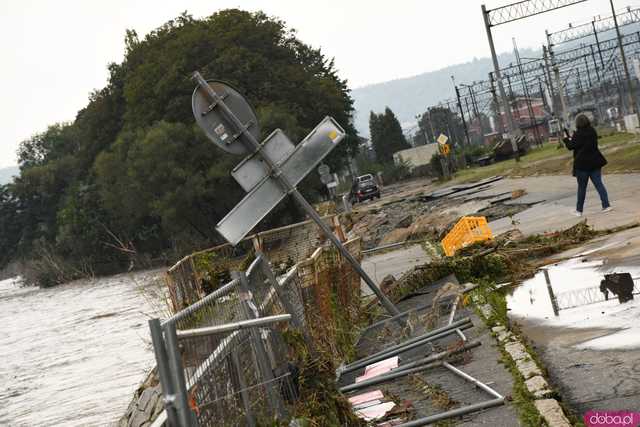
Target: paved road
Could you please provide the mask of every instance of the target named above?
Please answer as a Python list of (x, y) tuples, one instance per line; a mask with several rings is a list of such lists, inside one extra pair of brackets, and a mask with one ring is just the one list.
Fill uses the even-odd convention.
[[(362, 262), (362, 267), (369, 275), (373, 279), (375, 283), (379, 285), (384, 278), (391, 273), (397, 280), (406, 272), (412, 269), (413, 267), (427, 263), (430, 259), (424, 250), (420, 245), (413, 245), (388, 252), (376, 254), (375, 253), (370, 256), (366, 256)], [(364, 295), (369, 295), (373, 293), (363, 282), (362, 289)]]
[[(524, 332), (532, 339), (550, 374), (553, 383), (560, 391), (563, 398), (579, 415), (589, 410), (639, 409), (640, 404), (640, 349), (614, 350), (596, 350), (580, 347), (581, 343), (617, 332), (619, 329), (588, 328), (560, 328), (538, 323), (524, 323)], [(515, 223), (518, 229), (526, 235), (536, 234), (568, 228), (585, 219), (596, 229), (604, 229), (628, 224), (640, 221), (640, 174), (605, 175), (604, 179), (614, 211), (609, 213), (602, 213), (598, 196), (591, 183), (588, 190), (584, 218), (574, 217), (577, 184), (572, 176), (548, 176), (504, 179), (491, 184), (489, 188), (468, 191), (466, 197), (462, 197), (461, 205), (478, 198), (486, 198), (519, 189), (526, 189), (527, 195), (507, 203), (531, 203), (531, 207), (513, 216), (492, 221), (490, 225), (495, 235), (513, 229)], [(590, 251), (589, 259), (605, 259), (607, 263), (623, 265), (640, 265), (640, 229), (632, 229), (596, 241), (561, 255), (573, 256)], [(389, 272), (397, 277), (420, 261), (423, 255), (425, 263), (428, 259), (414, 247), (373, 256), (366, 259), (363, 264), (378, 283)], [(413, 182), (410, 186), (394, 188), (378, 204), (394, 198), (402, 198), (411, 195), (431, 191), (436, 187), (426, 182)]]
[[(474, 194), (475, 197), (501, 193), (518, 189), (525, 189), (528, 194), (512, 202), (519, 203), (537, 203), (530, 208), (514, 216), (518, 228), (526, 235), (569, 228), (584, 219), (596, 229), (604, 229), (640, 221), (640, 174), (626, 174), (622, 175), (605, 175), (604, 179), (614, 211), (602, 214), (599, 198), (593, 186), (589, 185), (585, 206), (584, 217), (580, 218), (571, 215), (575, 208), (577, 184), (572, 176), (552, 176), (530, 177), (518, 179), (505, 179), (494, 183), (490, 189)], [(490, 226), (497, 235), (512, 228), (511, 218), (507, 217), (491, 222)]]

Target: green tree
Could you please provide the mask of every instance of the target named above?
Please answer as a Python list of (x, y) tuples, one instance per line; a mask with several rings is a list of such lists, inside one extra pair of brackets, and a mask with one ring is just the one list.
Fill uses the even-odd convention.
[(430, 142), (435, 142), (440, 134), (444, 134), (450, 138), (452, 144), (457, 145), (462, 145), (466, 144), (463, 124), (461, 118), (447, 107), (438, 106), (431, 108), (422, 114), (418, 122), (419, 130), (418, 134), (425, 135)]
[(4, 185), (0, 187), (0, 236), (3, 236), (0, 240), (0, 265), (6, 265), (16, 254), (24, 225), (24, 217), (20, 201), (15, 195), (11, 188), (11, 185)]
[(386, 107), (385, 112), (378, 115), (372, 111), (370, 114), (370, 136), (377, 160), (382, 163), (393, 162), (393, 154), (398, 151), (405, 149), (410, 148), (402, 131), (400, 124), (395, 115), (389, 107)]
[[(86, 107), (79, 111), (74, 122), (54, 125), (21, 144), (18, 152), (20, 176), (0, 193), (0, 240), (16, 245), (18, 253), (25, 258), (37, 258), (45, 252), (50, 259), (64, 259), (73, 264), (65, 271), (86, 271), (105, 272), (123, 265), (126, 260), (119, 245), (153, 258), (167, 251), (184, 252), (221, 242), (214, 226), (245, 194), (228, 173), (242, 159), (221, 152), (207, 139), (196, 125), (191, 111), (192, 73), (197, 70), (208, 78), (224, 80), (243, 93), (254, 106), (260, 119), (263, 137), (280, 127), (297, 143), (327, 115), (334, 117), (346, 130), (347, 136), (326, 161), (335, 172), (347, 164), (347, 153), (357, 154), (357, 135), (352, 125), (353, 104), (346, 81), (338, 76), (333, 62), (320, 51), (303, 44), (284, 23), (261, 13), (229, 9), (198, 20), (184, 13), (141, 38), (131, 29), (125, 34), (125, 54), (122, 63), (109, 65), (109, 80), (105, 87), (92, 93)], [(274, 227), (303, 217), (288, 200), (262, 223), (262, 227)], [(300, 186), (307, 195), (313, 196), (321, 186), (315, 173)], [(54, 280), (69, 276), (58, 272)], [(19, 216), (11, 213), (18, 206)]]

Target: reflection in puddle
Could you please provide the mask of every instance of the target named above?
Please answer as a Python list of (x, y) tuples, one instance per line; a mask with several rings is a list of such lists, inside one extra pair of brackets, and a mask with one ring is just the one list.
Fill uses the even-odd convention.
[(602, 328), (611, 329), (611, 334), (582, 343), (579, 348), (605, 349), (640, 348), (640, 295), (636, 295), (634, 300), (621, 305), (615, 296), (610, 296), (608, 301), (601, 301), (605, 298), (599, 291), (598, 287), (605, 274), (628, 272), (635, 278), (636, 290), (640, 289), (640, 268), (636, 266), (627, 266), (621, 265), (609, 266), (601, 260), (591, 261), (584, 258), (577, 258), (547, 267), (550, 282), (560, 308), (559, 315), (555, 316), (543, 271), (538, 272), (532, 279), (526, 281), (513, 292), (507, 299), (509, 314), (514, 320), (525, 319), (543, 326), (577, 328)]

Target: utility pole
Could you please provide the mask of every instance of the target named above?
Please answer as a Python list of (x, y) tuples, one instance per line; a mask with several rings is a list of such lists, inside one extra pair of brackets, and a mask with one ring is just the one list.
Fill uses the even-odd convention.
[(433, 125), (432, 115), (431, 110), (432, 112), (432, 108), (430, 106), (428, 109), (429, 121), (432, 137), (434, 141), (435, 141), (437, 137), (436, 136)]
[(457, 85), (455, 85), (455, 81), (454, 76), (451, 76), (452, 82), (453, 80), (456, 95), (458, 108), (461, 116), (467, 146), (470, 146), (470, 142), (467, 125), (462, 107), (459, 89)]
[(499, 104), (495, 86), (495, 80), (493, 72), (489, 72), (489, 78), (490, 82), (494, 108), (494, 119), (495, 131), (499, 133), (505, 133), (504, 125), (500, 111), (500, 104)]
[(504, 109), (506, 120), (507, 135), (511, 142), (512, 149), (515, 156), (516, 162), (520, 162), (520, 155), (516, 140), (516, 134), (520, 129), (516, 130), (511, 110), (504, 87), (492, 35), (491, 30), (491, 25), (489, 19), (489, 14), (484, 3), (481, 7), (484, 22), (494, 68), (494, 75), (498, 85), (502, 107)]
[(613, 0), (610, 0), (611, 8), (619, 46), (621, 59), (625, 74), (627, 85), (628, 94), (629, 100), (630, 112), (636, 115), (636, 121), (635, 125), (636, 129), (640, 126), (640, 112), (637, 107), (636, 98), (633, 87), (623, 46), (622, 39), (613, 2)]
[(595, 24), (596, 20), (593, 20), (592, 23), (593, 31), (599, 56), (599, 57), (603, 71), (604, 71), (605, 65), (603, 57), (599, 39), (597, 30)]
[(627, 104), (624, 100), (622, 85), (619, 71), (618, 66), (616, 60), (613, 63), (613, 68), (616, 82), (616, 86), (618, 90), (618, 101), (620, 108), (624, 113), (625, 115), (628, 114)]
[(565, 90), (564, 90), (560, 76), (559, 68), (555, 60), (550, 37), (550, 34), (547, 30), (546, 33), (548, 48), (548, 52), (553, 70), (554, 76), (558, 90), (560, 101), (561, 110), (561, 115), (557, 118), (561, 120), (562, 127), (572, 127), (570, 123), (567, 102), (565, 95)]
[(593, 101), (597, 113), (599, 118), (603, 117), (601, 109), (600, 100), (596, 93), (596, 87), (592, 79), (588, 57), (590, 55), (586, 55), (583, 57), (587, 76), (587, 80), (591, 96), (591, 100)]
[(515, 38), (512, 38), (513, 43), (514, 47), (514, 51), (516, 58), (524, 94), (529, 115), (529, 124), (533, 126), (533, 132), (535, 140), (536, 145), (541, 146), (542, 144), (542, 140), (539, 134), (538, 129), (538, 125), (533, 108), (531, 103), (531, 99), (522, 66), (521, 58), (520, 57)]
[(469, 99), (470, 98), (466, 97), (464, 99), (467, 115), (469, 118), (470, 128), (473, 124), (473, 116), (471, 113), (471, 111), (469, 105)]

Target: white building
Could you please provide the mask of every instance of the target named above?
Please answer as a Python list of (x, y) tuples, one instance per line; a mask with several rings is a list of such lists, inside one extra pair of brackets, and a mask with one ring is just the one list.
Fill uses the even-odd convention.
[(409, 164), (410, 169), (429, 164), (433, 155), (438, 152), (438, 143), (433, 143), (399, 151), (393, 154), (394, 163), (398, 164), (402, 162), (405, 162)]

